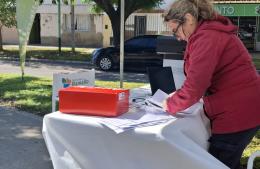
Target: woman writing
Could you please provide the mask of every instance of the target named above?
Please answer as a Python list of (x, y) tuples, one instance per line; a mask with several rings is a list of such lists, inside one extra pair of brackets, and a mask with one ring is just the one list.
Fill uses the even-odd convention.
[(188, 42), (184, 56), (184, 69), (186, 76), (183, 86), (169, 97), (165, 102), (164, 107), (167, 112), (174, 114), (189, 107), (203, 98), (205, 112), (211, 121), (212, 131), (212, 135), (209, 139), (210, 145), (209, 152), (218, 159), (232, 169), (236, 169), (240, 167), (240, 159), (243, 151), (250, 142), (258, 130), (260, 123), (260, 79), (252, 63), (251, 58), (247, 50), (237, 36), (237, 27), (232, 24), (230, 20), (218, 14), (214, 11), (213, 4), (208, 0), (177, 0), (172, 5), (165, 18), (165, 20), (178, 40), (184, 40)]

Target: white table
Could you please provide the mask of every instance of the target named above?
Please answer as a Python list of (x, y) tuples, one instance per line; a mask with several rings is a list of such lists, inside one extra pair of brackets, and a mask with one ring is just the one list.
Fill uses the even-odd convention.
[[(64, 114), (56, 112), (46, 115), (43, 122), (43, 135), (47, 146), (55, 169), (175, 169), (226, 169), (227, 167), (212, 156), (207, 152), (209, 133), (207, 128), (208, 122), (205, 118), (202, 108), (192, 115), (165, 123), (153, 126), (138, 128), (118, 134), (106, 127), (100, 124), (98, 117), (82, 116)], [(143, 92), (139, 90), (137, 93), (142, 94)]]

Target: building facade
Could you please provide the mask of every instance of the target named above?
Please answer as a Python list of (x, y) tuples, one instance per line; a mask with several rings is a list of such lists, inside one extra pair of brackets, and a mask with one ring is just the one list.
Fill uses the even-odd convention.
[(217, 11), (222, 15), (229, 17), (232, 22), (239, 27), (239, 30), (238, 35), (248, 49), (259, 51), (260, 51), (260, 1), (258, 0), (253, 0), (255, 1), (249, 0), (243, 0), (245, 1), (237, 0), (229, 1), (217, 0), (219, 1), (214, 1), (214, 6)]
[[(91, 13), (89, 5), (81, 4), (81, 0), (78, 0), (77, 5), (75, 5), (75, 15), (74, 19), (75, 25), (75, 40), (76, 46), (90, 47), (95, 47), (102, 46), (103, 38), (102, 31), (103, 33), (103, 19), (102, 15), (98, 15)], [(41, 34), (35, 37), (40, 37), (40, 44), (45, 45), (57, 45), (58, 37), (58, 12), (57, 5), (52, 4), (51, 0), (45, 0), (43, 4), (39, 8), (37, 12), (39, 16), (39, 20), (38, 27), (40, 27), (40, 31), (36, 32)], [(71, 43), (71, 10), (70, 5), (61, 4), (61, 41), (63, 46), (69, 46)], [(30, 39), (32, 42), (32, 34), (35, 27), (33, 27)], [(35, 18), (37, 20), (37, 14)], [(33, 25), (35, 26), (36, 21)]]
[[(260, 51), (260, 0), (255, 1), (247, 0), (243, 1), (239, 0), (228, 1), (220, 0), (214, 0), (214, 8), (221, 14), (230, 18), (233, 23), (239, 27), (238, 35), (248, 49)], [(95, 14), (91, 12), (91, 6), (82, 3), (81, 0), (77, 0), (77, 5), (75, 5), (75, 40), (76, 46), (83, 47), (95, 47), (108, 46), (112, 44), (113, 38), (112, 27), (109, 18), (105, 13), (99, 14)], [(44, 0), (42, 5), (39, 8), (36, 15), (29, 40), (29, 44), (50, 45), (57, 46), (58, 40), (58, 10), (57, 5), (52, 4), (52, 0)], [(151, 11), (138, 11), (129, 16), (129, 17), (125, 23), (125, 39), (128, 39), (134, 36), (149, 34), (158, 34), (169, 35), (171, 32), (163, 20), (163, 10), (156, 9)], [(70, 46), (71, 42), (71, 10), (70, 5), (61, 4), (61, 40), (63, 46)], [(4, 44), (18, 44), (18, 36), (16, 28), (3, 28), (2, 32)]]
[(164, 11), (162, 10), (152, 10), (148, 12), (142, 11), (137, 12), (130, 15), (125, 24), (125, 38), (128, 39), (134, 36), (143, 35), (151, 35), (156, 34), (163, 35), (167, 35), (171, 34), (171, 32), (164, 21), (164, 16), (163, 18)]
[[(103, 42), (103, 15), (93, 14), (90, 9), (89, 5), (81, 4), (81, 0), (77, 0), (78, 5), (75, 5), (75, 18), (74, 16), (75, 24), (75, 40), (76, 46), (89, 47), (97, 47), (102, 46)], [(35, 18), (31, 31), (29, 39), (29, 44), (48, 45), (52, 45), (56, 46), (58, 42), (58, 8), (56, 4), (52, 4), (52, 0), (44, 0), (42, 4), (38, 9)], [(71, 42), (71, 10), (70, 5), (62, 4), (61, 7), (61, 38), (63, 46), (70, 46)], [(16, 27), (10, 28), (4, 27), (2, 32), (4, 44), (18, 44), (18, 35)]]
[[(81, 47), (91, 47), (110, 46), (113, 41), (113, 37), (112, 26), (109, 17), (105, 13), (99, 14), (95, 14), (91, 12), (91, 6), (85, 5), (87, 4), (82, 4), (81, 0), (77, 0), (77, 5), (75, 5), (75, 40), (76, 46)], [(31, 32), (29, 40), (29, 44), (50, 45), (57, 46), (58, 40), (58, 10), (57, 5), (52, 3), (52, 0), (44, 0), (42, 4), (38, 9), (35, 18)], [(154, 10), (151, 12), (138, 12), (130, 15), (125, 24), (125, 38), (128, 39), (134, 36), (149, 34), (169, 34), (170, 32), (167, 27), (163, 20), (162, 13), (163, 15), (163, 10)], [(71, 42), (71, 10), (70, 5), (62, 4), (61, 7), (61, 41), (63, 46), (70, 46)], [(18, 44), (18, 34), (16, 28), (3, 28), (3, 44)]]

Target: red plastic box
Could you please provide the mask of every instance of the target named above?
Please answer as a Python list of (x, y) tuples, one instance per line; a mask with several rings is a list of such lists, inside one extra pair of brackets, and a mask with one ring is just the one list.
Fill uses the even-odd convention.
[(59, 111), (63, 113), (88, 115), (103, 116), (111, 117), (118, 116), (128, 111), (129, 107), (129, 90), (125, 89), (115, 89), (95, 87), (70, 87), (68, 88), (64, 88), (59, 91)]

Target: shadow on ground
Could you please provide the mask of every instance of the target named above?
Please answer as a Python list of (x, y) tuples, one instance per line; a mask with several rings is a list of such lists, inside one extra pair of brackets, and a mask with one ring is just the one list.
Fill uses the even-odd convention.
[(0, 133), (1, 133), (0, 140), (0, 162), (1, 166), (0, 168), (7, 169), (53, 169), (50, 158), (41, 133), (42, 123), (42, 118), (23, 112), (17, 112), (17, 110), (12, 108), (8, 108), (0, 106), (0, 126), (1, 124)]

